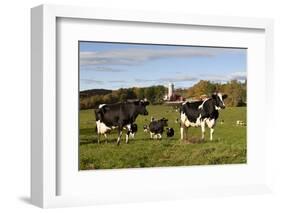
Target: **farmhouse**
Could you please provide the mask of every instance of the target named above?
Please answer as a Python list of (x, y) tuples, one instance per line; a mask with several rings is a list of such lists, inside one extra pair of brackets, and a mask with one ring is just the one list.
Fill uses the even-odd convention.
[(174, 85), (173, 83), (169, 83), (168, 86), (168, 93), (164, 96), (163, 100), (164, 98), (164, 101), (169, 102), (184, 102), (185, 100), (186, 99), (182, 96), (175, 93)]

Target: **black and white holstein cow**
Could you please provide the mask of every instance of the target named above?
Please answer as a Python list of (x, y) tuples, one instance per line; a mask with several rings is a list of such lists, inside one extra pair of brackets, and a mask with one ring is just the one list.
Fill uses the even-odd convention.
[(134, 131), (130, 128), (138, 128), (132, 123), (134, 123), (138, 115), (148, 115), (148, 111), (146, 110), (146, 106), (149, 105), (149, 102), (145, 100), (136, 100), (134, 101), (130, 101), (112, 104), (104, 104), (100, 105), (98, 109), (95, 111), (96, 117), (96, 121), (98, 132), (97, 130), (98, 134), (104, 134), (103, 132), (109, 131), (114, 128), (117, 128), (118, 134), (117, 145), (121, 144), (120, 143), (123, 128), (126, 127), (127, 131), (126, 138), (126, 143), (128, 143), (130, 133)]
[(224, 99), (227, 98), (227, 95), (223, 95), (220, 93), (214, 93), (211, 98), (205, 99), (204, 101), (188, 102), (183, 103), (183, 104), (180, 111), (181, 119), (181, 140), (185, 140), (186, 138), (186, 132), (189, 126), (190, 127), (197, 127), (201, 126), (202, 137), (202, 140), (204, 140), (205, 134), (205, 127), (206, 123), (207, 125), (210, 129), (210, 140), (214, 139), (213, 138), (214, 129), (216, 122), (217, 119), (219, 115), (219, 110), (225, 108)]
[(149, 126), (150, 136), (151, 140), (152, 138), (159, 139), (157, 138), (161, 139), (162, 138), (162, 134), (164, 131), (164, 127), (168, 126), (168, 119), (164, 118), (163, 118), (159, 120), (156, 120), (154, 119), (150, 122)]

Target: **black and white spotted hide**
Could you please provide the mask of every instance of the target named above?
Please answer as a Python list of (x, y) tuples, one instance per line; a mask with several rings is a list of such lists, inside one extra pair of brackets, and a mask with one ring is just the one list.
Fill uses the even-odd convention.
[(227, 95), (223, 95), (220, 93), (215, 93), (209, 98), (203, 101), (189, 102), (185, 102), (182, 106), (180, 111), (181, 121), (181, 140), (182, 140), (186, 139), (186, 132), (189, 127), (201, 127), (201, 129), (202, 137), (201, 135), (202, 140), (204, 140), (205, 134), (205, 126), (207, 125), (210, 130), (210, 140), (213, 140), (214, 127), (219, 116), (219, 110), (225, 108), (224, 99), (227, 98)]

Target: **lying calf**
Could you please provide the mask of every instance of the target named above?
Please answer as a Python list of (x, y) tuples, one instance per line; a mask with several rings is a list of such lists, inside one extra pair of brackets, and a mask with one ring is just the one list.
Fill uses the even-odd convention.
[(163, 118), (159, 120), (154, 120), (150, 122), (149, 127), (150, 134), (150, 138), (160, 139), (162, 138), (162, 134), (164, 131), (164, 127), (168, 126), (168, 119), (164, 118)]

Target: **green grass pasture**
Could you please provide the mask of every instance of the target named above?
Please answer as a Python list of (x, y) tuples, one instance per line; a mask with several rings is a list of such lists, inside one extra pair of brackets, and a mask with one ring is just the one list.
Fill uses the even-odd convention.
[[(149, 114), (148, 116), (139, 116), (136, 121), (139, 128), (134, 140), (131, 139), (127, 145), (125, 142), (125, 134), (123, 134), (122, 140), (120, 146), (116, 146), (117, 132), (113, 131), (108, 138), (108, 143), (106, 144), (102, 135), (101, 138), (101, 143), (97, 145), (97, 136), (95, 130), (95, 119), (93, 110), (81, 110), (80, 113), (79, 161), (81, 170), (96, 169), (138, 168), (149, 167), (187, 166), (194, 165), (234, 164), (246, 163), (247, 150), (246, 135), (246, 126), (236, 126), (236, 121), (241, 120), (246, 122), (246, 107), (239, 107), (227, 108), (220, 111), (212, 141), (209, 140), (209, 129), (206, 128), (205, 142), (197, 143), (201, 136), (201, 129), (192, 127), (188, 129), (188, 136), (191, 141), (198, 141), (192, 144), (184, 143), (180, 141), (180, 124), (175, 122), (179, 115), (171, 106), (159, 105), (153, 105), (147, 107)], [(150, 139), (149, 133), (144, 133), (143, 128), (143, 124), (149, 124), (151, 115), (157, 119), (164, 117), (168, 119), (169, 127), (173, 127), (175, 131), (175, 136), (171, 138), (167, 138), (164, 132), (162, 140)], [(224, 120), (222, 125), (220, 120)]]

